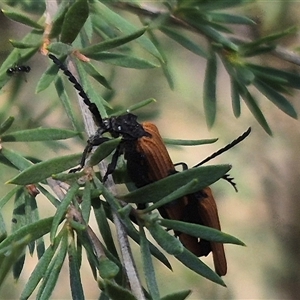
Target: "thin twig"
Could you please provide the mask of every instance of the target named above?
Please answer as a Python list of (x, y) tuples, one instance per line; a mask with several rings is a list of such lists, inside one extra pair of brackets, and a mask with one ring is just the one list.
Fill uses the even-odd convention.
[[(117, 231), (123, 259), (123, 263), (125, 267), (126, 274), (132, 290), (132, 293), (140, 300), (144, 300), (145, 298), (140, 280), (139, 281), (137, 270), (133, 260), (132, 252), (128, 241), (128, 237), (119, 218), (116, 214), (113, 214), (115, 226)], [(87, 106), (83, 102), (81, 97), (77, 93), (78, 98), (78, 102), (81, 110), (87, 135), (90, 136), (94, 135), (97, 129), (90, 111)], [(102, 250), (101, 243), (96, 236), (89, 226), (87, 231), (96, 251), (97, 255), (103, 255)], [(46, 6), (46, 10), (48, 7), (50, 11), (45, 11), (48, 18), (52, 19), (51, 16), (54, 16), (57, 10), (57, 6), (56, 1), (47, 0), (48, 5)], [(67, 64), (69, 70), (70, 70), (77, 80), (79, 79), (78, 73), (76, 68), (72, 60), (69, 60)], [(63, 199), (64, 194), (60, 187), (51, 180), (48, 182), (56, 189), (56, 193), (60, 199)], [(111, 177), (106, 182), (106, 187), (114, 194), (116, 194), (115, 185)], [(99, 164), (100, 173), (104, 173), (107, 167), (104, 161)], [(54, 2), (56, 5), (55, 7)]]
[[(92, 245), (96, 255), (98, 259), (105, 257), (107, 257), (106, 256), (103, 245), (97, 236), (89, 225), (87, 225), (87, 227), (86, 232)], [(82, 216), (81, 212), (78, 211), (75, 207), (76, 206), (71, 205), (68, 210), (68, 216), (73, 219), (80, 223), (85, 225), (85, 222)]]
[[(131, 290), (134, 295), (140, 300), (144, 300), (145, 298), (143, 292), (141, 283), (139, 279), (137, 270), (134, 262), (131, 248), (128, 241), (128, 236), (122, 225), (117, 214), (113, 213), (113, 219), (116, 229), (121, 250), (125, 272), (127, 277), (130, 284)], [(89, 136), (94, 135), (97, 129), (95, 124), (91, 113), (87, 106), (83, 102), (81, 97), (78, 93), (78, 101), (83, 117), (86, 131)], [(105, 186), (109, 189), (111, 193), (116, 194), (115, 184), (111, 176), (105, 181)], [(68, 63), (68, 68), (76, 78), (78, 80), (79, 77), (76, 69), (71, 59)], [(99, 169), (103, 176), (107, 168), (107, 164), (104, 161), (99, 163)], [(91, 240), (96, 236), (92, 235), (90, 237)], [(98, 246), (94, 243), (94, 247)], [(87, 233), (91, 234), (90, 230)], [(96, 248), (100, 249), (99, 247)]]
[(114, 211), (112, 214), (114, 223), (117, 229), (117, 234), (121, 252), (124, 266), (130, 286), (132, 292), (135, 297), (140, 300), (146, 300), (139, 277), (137, 271), (135, 263), (133, 259), (132, 251), (129, 242), (128, 237), (123, 225), (120, 220), (118, 216)]
[(47, 183), (52, 190), (56, 195), (59, 200), (62, 201), (64, 199), (65, 195), (65, 191), (61, 188), (60, 183), (60, 182), (51, 178), (48, 178), (47, 181)]
[(294, 52), (290, 50), (283, 48), (285, 47), (280, 46), (276, 46), (276, 47), (272, 52), (273, 55), (283, 60), (294, 64), (300, 66), (300, 56)]
[[(96, 254), (97, 258), (102, 258), (100, 257), (106, 256), (104, 250), (102, 243), (100, 241), (90, 226), (87, 226), (87, 233), (90, 240), (93, 246), (93, 248)], [(63, 201), (64, 198), (66, 193), (65, 192), (69, 187), (66, 183), (64, 187), (61, 186), (61, 182), (50, 178), (46, 180), (48, 184), (54, 192), (60, 201)], [(75, 220), (81, 224), (85, 224), (81, 212), (80, 212), (72, 205), (71, 204), (68, 210), (68, 217)]]

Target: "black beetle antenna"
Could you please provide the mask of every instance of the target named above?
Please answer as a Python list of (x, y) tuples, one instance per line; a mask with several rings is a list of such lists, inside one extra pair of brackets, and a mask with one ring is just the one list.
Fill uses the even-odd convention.
[(198, 167), (202, 165), (207, 162), (223, 153), (232, 148), (238, 144), (242, 141), (249, 135), (251, 131), (251, 127), (249, 127), (244, 133), (230, 143), (224, 147), (213, 153), (213, 154), (206, 158), (202, 161), (193, 167)]
[(49, 58), (59, 67), (68, 78), (71, 83), (72, 83), (74, 87), (79, 93), (79, 94), (82, 98), (84, 103), (87, 105), (95, 120), (98, 125), (102, 125), (102, 118), (98, 109), (95, 103), (91, 102), (89, 98), (83, 89), (83, 88), (75, 77), (68, 69), (57, 57), (52, 54), (48, 54)]

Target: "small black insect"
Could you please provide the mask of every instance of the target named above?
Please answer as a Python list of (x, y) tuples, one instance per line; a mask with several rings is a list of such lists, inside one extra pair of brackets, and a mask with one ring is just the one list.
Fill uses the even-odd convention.
[(142, 126), (137, 120), (137, 116), (131, 113), (127, 113), (119, 116), (114, 116), (107, 118), (102, 118), (100, 113), (95, 103), (91, 102), (91, 101), (75, 77), (59, 59), (50, 53), (49, 58), (63, 71), (83, 99), (84, 102), (88, 107), (93, 116), (94, 120), (98, 127), (96, 133), (88, 139), (86, 146), (83, 153), (79, 168), (71, 170), (71, 172), (75, 172), (84, 167), (85, 161), (87, 156), (91, 151), (94, 146), (98, 146), (109, 139), (108, 137), (103, 137), (103, 133), (109, 132), (113, 138), (122, 137), (122, 138), (113, 155), (111, 163), (108, 166), (105, 176), (102, 178), (105, 182), (109, 174), (112, 174), (116, 167), (118, 158), (124, 152), (126, 160), (126, 154), (130, 152), (136, 141), (144, 136), (149, 136)]
[(22, 73), (29, 73), (31, 69), (29, 66), (20, 65), (22, 66), (15, 65), (15, 66), (10, 68), (6, 70), (7, 75), (11, 76), (15, 74)]

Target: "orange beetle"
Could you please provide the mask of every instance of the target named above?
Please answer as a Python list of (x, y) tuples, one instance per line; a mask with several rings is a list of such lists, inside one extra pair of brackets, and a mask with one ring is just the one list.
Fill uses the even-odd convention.
[[(127, 160), (127, 167), (129, 175), (138, 188), (140, 187), (159, 180), (168, 176), (176, 172), (175, 168), (157, 128), (153, 123), (147, 122), (142, 124), (143, 129), (150, 135), (144, 136), (136, 140), (135, 145), (125, 156)], [(184, 221), (204, 225), (221, 231), (221, 228), (216, 203), (210, 188), (206, 188), (196, 193), (185, 196), (159, 208), (160, 214), (165, 218)], [(206, 256), (212, 251), (215, 270), (218, 275), (223, 276), (227, 274), (227, 265), (223, 243), (212, 242), (179, 232), (175, 232), (184, 246), (197, 256)], [(232, 147), (241, 141), (250, 133), (250, 129), (230, 144), (215, 153), (207, 159), (197, 165), (198, 166)], [(228, 180), (235, 187), (230, 177), (224, 176), (224, 179)]]

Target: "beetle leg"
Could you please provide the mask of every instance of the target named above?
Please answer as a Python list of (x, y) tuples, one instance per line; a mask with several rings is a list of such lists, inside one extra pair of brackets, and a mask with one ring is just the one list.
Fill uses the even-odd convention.
[(76, 168), (70, 170), (69, 173), (74, 173), (80, 170), (84, 167), (86, 159), (88, 155), (91, 151), (94, 146), (98, 146), (108, 140), (110, 139), (107, 137), (101, 137), (97, 135), (93, 135), (95, 136), (91, 136), (87, 142), (87, 144), (83, 152), (80, 163), (80, 166)]
[(183, 167), (182, 168), (182, 170), (187, 170), (188, 169), (188, 165), (187, 164), (183, 162), (178, 162), (180, 163), (176, 163), (175, 162), (174, 167), (179, 166)]
[(116, 168), (118, 159), (119, 157), (123, 152), (123, 145), (122, 140), (118, 145), (112, 157), (112, 159), (110, 163), (109, 163), (105, 174), (103, 178), (103, 183), (107, 180), (108, 176), (109, 175), (113, 173)]

